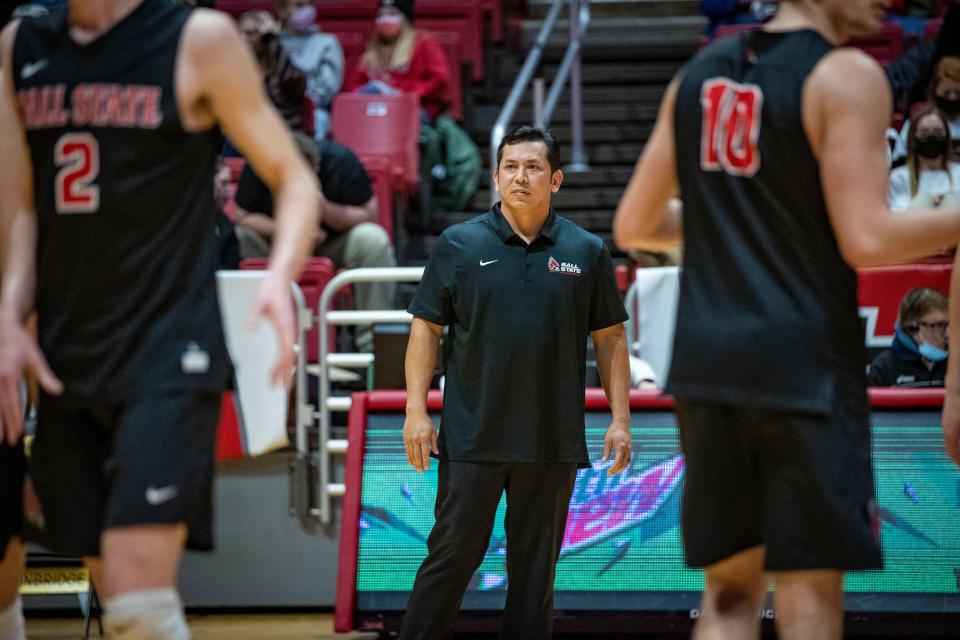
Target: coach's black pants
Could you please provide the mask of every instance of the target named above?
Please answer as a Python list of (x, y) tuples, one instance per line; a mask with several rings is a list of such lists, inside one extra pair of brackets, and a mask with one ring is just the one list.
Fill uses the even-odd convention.
[(577, 463), (477, 463), (441, 460), (438, 469), (438, 492), (435, 509), (436, 522), (427, 542), (429, 553), (418, 571), (400, 634), (400, 640), (441, 640), (452, 636), (459, 608), (472, 576), (481, 563), (487, 550), (498, 504), (504, 489), (507, 495), (506, 529), (508, 592), (500, 638), (531, 640), (550, 638), (552, 634), (553, 588), (555, 569), (565, 530), (568, 506), (577, 472)]

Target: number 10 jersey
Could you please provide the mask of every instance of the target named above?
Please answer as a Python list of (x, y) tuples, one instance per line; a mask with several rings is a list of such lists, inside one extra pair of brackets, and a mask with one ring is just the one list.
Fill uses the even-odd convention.
[(143, 0), (134, 10), (93, 41), (81, 46), (70, 37), (66, 9), (20, 23), (14, 44), (12, 70), (18, 105), (31, 157), (34, 200), (38, 223), (35, 306), (38, 314), (40, 346), (70, 395), (120, 401), (145, 395), (182, 391), (214, 391), (222, 388), (230, 369), (221, 331), (214, 276), (217, 260), (212, 176), (221, 139), (217, 129), (188, 133), (179, 118), (174, 83), (178, 46), (190, 10), (170, 0)]
[(833, 46), (813, 30), (780, 33), (756, 31), (720, 40), (699, 53), (683, 70), (675, 105), (676, 165), (683, 205), (685, 254), (673, 360), (667, 390), (689, 398), (782, 410), (823, 413), (829, 411), (837, 378), (864, 389), (864, 340), (857, 307), (855, 272), (842, 259), (828, 215), (820, 177), (820, 167), (807, 139), (802, 116), (802, 96), (807, 77)]

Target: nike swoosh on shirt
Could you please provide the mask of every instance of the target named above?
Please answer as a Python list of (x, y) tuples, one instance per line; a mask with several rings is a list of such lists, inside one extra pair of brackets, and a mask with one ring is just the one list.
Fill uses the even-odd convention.
[(171, 485), (161, 488), (157, 488), (150, 486), (146, 489), (145, 498), (149, 504), (155, 506), (163, 503), (175, 498), (178, 494), (178, 489), (176, 485)]
[(21, 79), (28, 79), (40, 71), (49, 66), (49, 59), (43, 59), (41, 60), (26, 64), (21, 68)]
[(486, 262), (482, 260), (480, 262), (480, 266), (482, 267), (499, 261), (498, 259), (496, 260), (486, 261)]

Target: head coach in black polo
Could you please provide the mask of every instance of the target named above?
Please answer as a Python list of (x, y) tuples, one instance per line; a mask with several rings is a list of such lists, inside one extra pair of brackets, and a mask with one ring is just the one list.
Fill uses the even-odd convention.
[[(437, 243), (409, 311), (414, 317), (405, 361), (408, 396), (403, 438), (409, 463), (421, 471), (429, 467), (431, 452), (439, 458), (436, 521), (427, 542), (428, 554), (417, 575), (400, 634), (402, 640), (451, 638), (464, 592), (486, 552), (500, 496), (507, 491), (506, 517), (508, 592), (500, 638), (527, 640), (552, 637), (553, 579), (577, 468), (590, 466), (584, 434), (584, 400), (587, 334), (593, 337), (598, 368), (614, 416), (605, 438), (604, 460), (616, 454), (608, 473), (619, 473), (630, 463), (629, 366), (623, 323), (627, 317), (615, 280), (611, 258), (601, 240), (553, 212), (549, 202), (562, 183), (557, 140), (544, 130), (525, 126), (512, 130), (499, 145), (494, 179), (502, 201), (485, 214), (446, 229)], [(425, 407), (443, 327), (449, 327), (446, 343), (446, 382), (439, 440)]]

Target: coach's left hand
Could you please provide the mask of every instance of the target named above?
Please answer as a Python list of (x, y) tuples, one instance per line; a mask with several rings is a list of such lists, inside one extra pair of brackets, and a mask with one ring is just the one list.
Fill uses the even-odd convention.
[(607, 474), (611, 476), (621, 472), (629, 466), (632, 458), (632, 447), (630, 427), (630, 423), (614, 421), (609, 427), (604, 437), (604, 453), (602, 461), (607, 461), (612, 451), (615, 456), (613, 465), (608, 469)]

